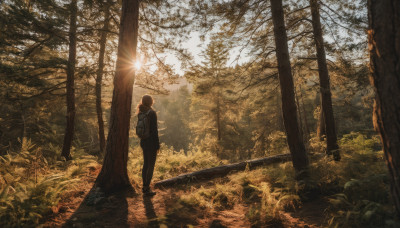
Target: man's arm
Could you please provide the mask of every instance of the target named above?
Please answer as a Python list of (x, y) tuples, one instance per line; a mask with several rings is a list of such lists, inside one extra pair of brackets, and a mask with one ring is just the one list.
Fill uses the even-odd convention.
[(160, 147), (158, 132), (158, 126), (157, 119), (157, 115), (155, 111), (151, 111), (149, 114), (151, 118), (150, 119), (150, 134), (155, 140), (154, 144), (155, 143), (156, 143), (157, 149), (157, 151)]

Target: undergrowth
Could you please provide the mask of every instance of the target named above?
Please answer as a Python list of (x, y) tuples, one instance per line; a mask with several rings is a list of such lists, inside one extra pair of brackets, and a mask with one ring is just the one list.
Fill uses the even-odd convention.
[[(313, 165), (315, 172), (319, 172), (322, 178), (326, 180), (335, 180), (342, 191), (333, 194), (329, 199), (331, 206), (328, 211), (330, 218), (328, 222), (328, 227), (400, 227), (400, 223), (396, 218), (395, 210), (391, 200), (389, 178), (383, 152), (380, 147), (380, 140), (375, 136), (368, 138), (360, 133), (353, 132), (344, 136), (339, 140), (342, 156), (342, 160), (338, 163), (323, 159), (317, 164)], [(325, 181), (321, 183), (326, 183), (329, 181)], [(324, 171), (325, 175), (321, 175)]]
[[(80, 176), (89, 168), (98, 164), (94, 157), (85, 154), (80, 150), (73, 150), (76, 159), (68, 162), (52, 159), (61, 153), (60, 149), (50, 145), (44, 148), (32, 144), (30, 140), (23, 139), (21, 143), (21, 147), (20, 151), (10, 151), (5, 155), (0, 157), (0, 227), (31, 227), (36, 226), (41, 223), (42, 219), (56, 208), (63, 192), (73, 186), (80, 181)], [(47, 156), (42, 155), (44, 150)]]
[[(162, 144), (158, 154), (156, 164), (152, 181), (154, 182), (165, 179), (171, 178), (181, 174), (222, 165), (228, 163), (228, 161), (219, 159), (215, 154), (205, 151), (201, 151), (198, 147), (186, 152), (186, 155), (183, 150), (177, 151)], [(142, 180), (141, 177), (141, 171), (143, 164), (143, 157), (141, 148), (139, 146), (130, 149), (129, 154), (128, 172), (132, 183), (138, 187)]]
[[(310, 178), (304, 181), (295, 181), (295, 175), (291, 162), (278, 164), (231, 174), (225, 177), (206, 182), (176, 187), (174, 196), (166, 204), (166, 213), (158, 218), (161, 223), (170, 225), (195, 226), (199, 219), (206, 218), (226, 210), (238, 210), (245, 215), (252, 227), (261, 227), (267, 225), (278, 227), (288, 226), (284, 214), (300, 210), (303, 204), (318, 198), (326, 199), (331, 205), (325, 210), (325, 227), (399, 227), (400, 223), (395, 217), (395, 212), (389, 193), (389, 180), (383, 154), (379, 147), (380, 141), (375, 137), (369, 138), (359, 133), (351, 133), (342, 137), (339, 141), (342, 160), (336, 163), (331, 157), (324, 156), (324, 143), (312, 138), (310, 142)], [(0, 158), (0, 227), (33, 226), (40, 224), (43, 216), (50, 213), (57, 204), (64, 191), (80, 181), (82, 175), (90, 168), (98, 165), (96, 158), (85, 154), (83, 150), (74, 149), (74, 160), (66, 162), (55, 159), (60, 153), (60, 149), (50, 145), (43, 148), (37, 147), (27, 140), (22, 143), (21, 151), (8, 153)], [(220, 160), (212, 153), (194, 148), (186, 153), (163, 146), (158, 156), (154, 173), (153, 182), (182, 174), (229, 163), (228, 161)], [(141, 184), (141, 169), (144, 161), (140, 147), (130, 148), (129, 155), (128, 172), (134, 187), (139, 188)]]
[[(342, 161), (336, 162), (330, 157), (323, 156), (325, 149), (323, 143), (313, 140), (319, 145), (311, 145), (309, 179), (305, 181), (294, 181), (294, 171), (290, 162), (232, 174), (225, 178), (221, 178), (208, 183), (195, 185), (182, 187), (184, 193), (172, 204), (167, 217), (185, 217), (181, 210), (193, 211), (188, 217), (188, 221), (193, 221), (193, 213), (204, 216), (223, 210), (231, 210), (240, 204), (247, 205), (246, 216), (252, 226), (257, 227), (267, 224), (282, 228), (286, 222), (281, 213), (299, 211), (303, 203), (312, 201), (317, 198), (324, 198), (331, 204), (324, 213), (325, 219), (323, 226), (330, 227), (400, 227), (399, 221), (395, 219), (395, 211), (390, 199), (388, 175), (379, 139), (375, 137), (369, 138), (359, 133), (352, 133), (344, 136), (339, 142)], [(169, 178), (183, 173), (219, 165), (219, 161), (210, 154), (204, 152), (185, 155), (165, 148), (158, 158), (155, 174), (155, 180)], [(131, 164), (131, 169), (139, 174), (141, 163), (140, 151), (133, 151), (130, 155), (139, 157), (135, 164)], [(140, 177), (133, 178), (140, 182)]]

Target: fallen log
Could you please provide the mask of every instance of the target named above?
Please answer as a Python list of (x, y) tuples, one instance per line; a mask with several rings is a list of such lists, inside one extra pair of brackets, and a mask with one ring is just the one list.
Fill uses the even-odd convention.
[(255, 167), (272, 164), (290, 161), (292, 156), (289, 154), (282, 154), (280, 155), (272, 156), (259, 159), (247, 160), (247, 161), (231, 164), (214, 167), (180, 175), (176, 177), (156, 182), (154, 186), (156, 188), (171, 186), (177, 184), (186, 184), (192, 182), (204, 180), (208, 180), (219, 177), (225, 176), (231, 172), (236, 171), (240, 171), (245, 170), (247, 166), (251, 169)]

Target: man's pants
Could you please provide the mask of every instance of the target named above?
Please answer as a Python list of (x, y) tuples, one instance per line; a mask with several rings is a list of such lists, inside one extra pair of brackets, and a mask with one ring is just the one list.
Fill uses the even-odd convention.
[(143, 188), (144, 191), (149, 189), (149, 186), (152, 178), (155, 165), (156, 158), (157, 154), (157, 150), (144, 150), (143, 148), (143, 154), (144, 160), (142, 172)]

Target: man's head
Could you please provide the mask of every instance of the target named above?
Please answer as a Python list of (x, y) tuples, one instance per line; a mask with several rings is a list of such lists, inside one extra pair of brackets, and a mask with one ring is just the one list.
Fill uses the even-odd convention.
[(145, 106), (150, 107), (153, 105), (153, 98), (149, 95), (144, 95), (142, 98), (141, 104)]

